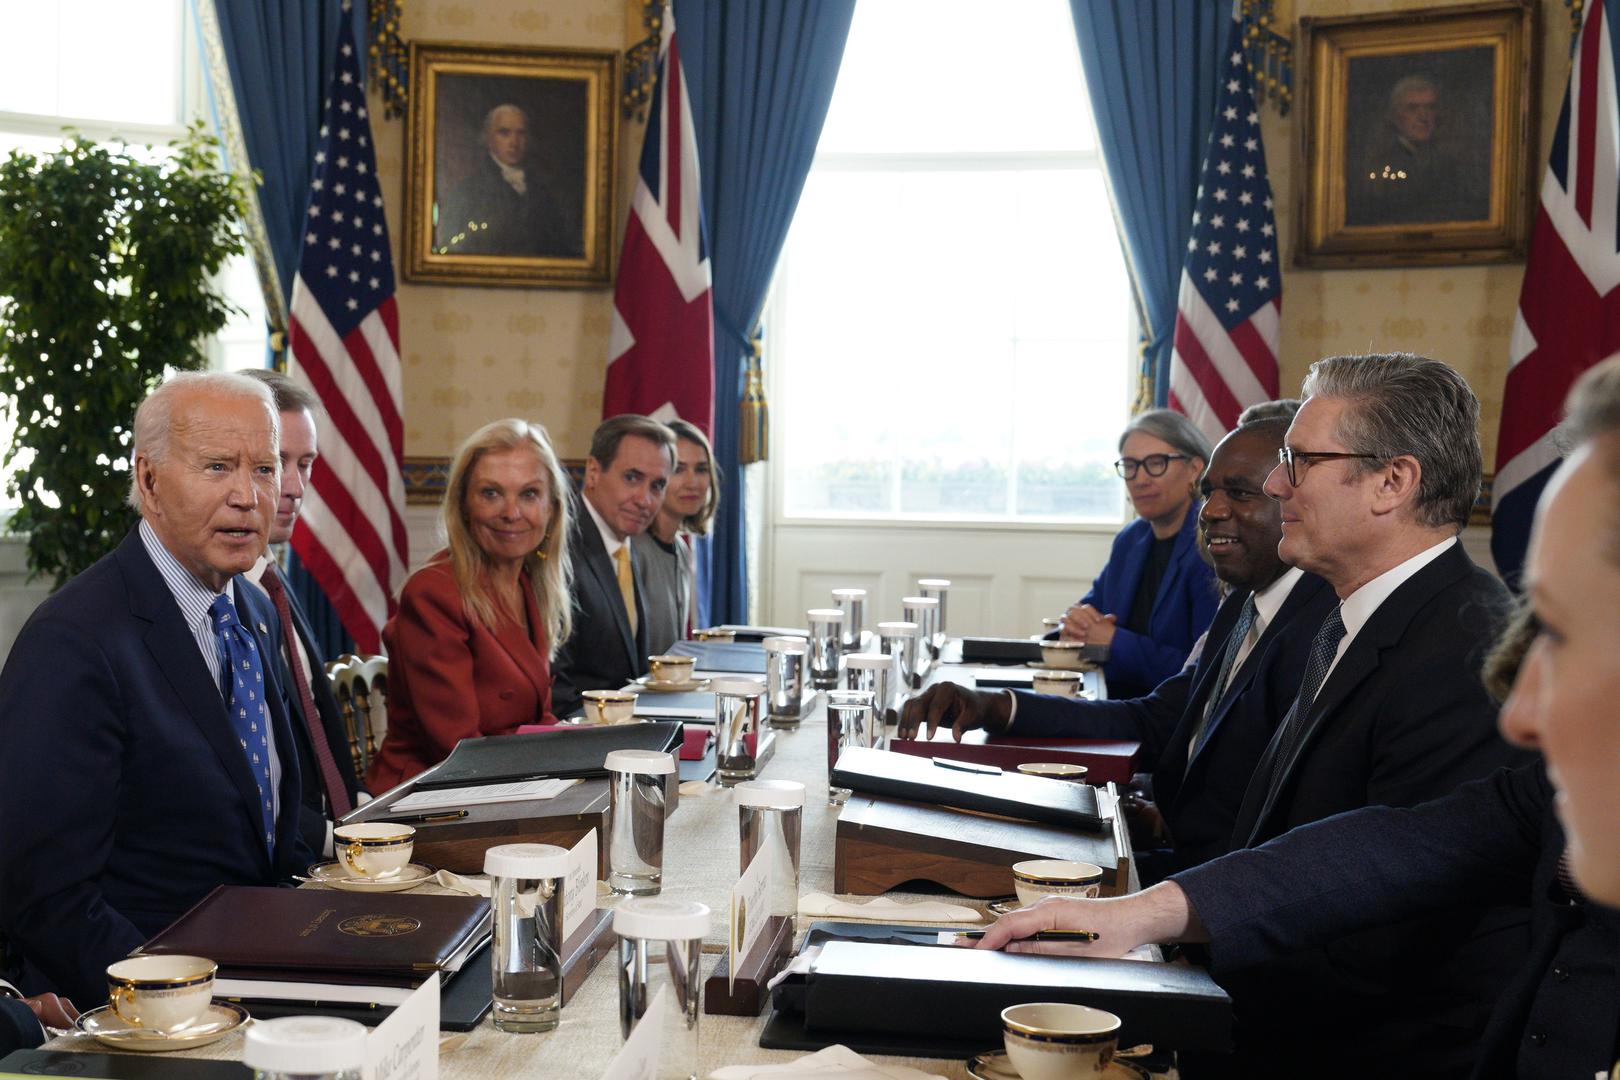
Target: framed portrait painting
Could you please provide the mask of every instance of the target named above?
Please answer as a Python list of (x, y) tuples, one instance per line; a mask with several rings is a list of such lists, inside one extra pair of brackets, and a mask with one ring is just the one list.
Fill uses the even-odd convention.
[(1301, 19), (1299, 139), (1295, 175), (1301, 179), (1295, 262), (1310, 267), (1359, 267), (1480, 263), (1524, 258), (1532, 215), (1531, 169), (1536, 148), (1533, 97), (1536, 54), (1533, 0), (1508, 0), (1374, 15)]
[(410, 46), (411, 97), (408, 115), (404, 276), (407, 280), (446, 284), (574, 287), (611, 283), (619, 54), (611, 51), (414, 42)]

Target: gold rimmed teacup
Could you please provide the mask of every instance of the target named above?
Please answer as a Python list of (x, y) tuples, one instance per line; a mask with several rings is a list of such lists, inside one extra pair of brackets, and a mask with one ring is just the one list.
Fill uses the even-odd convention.
[(637, 695), (628, 691), (588, 690), (581, 694), (586, 723), (596, 725), (615, 725), (634, 722), (634, 712)]
[(178, 1032), (193, 1024), (207, 1009), (211, 1001), (217, 964), (207, 958), (185, 955), (141, 955), (116, 962), (107, 968), (110, 1007), (119, 1018), (134, 1027), (169, 1034)]
[(1070, 671), (1078, 671), (1082, 665), (1082, 652), (1085, 644), (1075, 641), (1043, 641), (1040, 646), (1043, 663), (1049, 668)]
[(1057, 896), (1073, 898), (1093, 898), (1099, 896), (1104, 871), (1100, 866), (1086, 862), (1052, 859), (1024, 860), (1012, 865), (1016, 895), (1022, 905), (1029, 906), (1048, 896)]
[(649, 681), (661, 685), (685, 685), (692, 681), (695, 662), (694, 657), (680, 655), (667, 654), (649, 656)]
[(1077, 697), (1081, 689), (1083, 677), (1079, 671), (1071, 670), (1043, 670), (1035, 671), (1032, 680), (1032, 688), (1035, 693), (1068, 697)]
[(1085, 1005), (1048, 1002), (1036, 1002), (1010, 1006), (1001, 1012), (1005, 1048), (1010, 1063), (1022, 1080), (1060, 1080), (1085, 1075), (1101, 1075), (1113, 1059), (1121, 1021), (1116, 1015)]
[(376, 879), (391, 878), (409, 864), (414, 842), (415, 829), (410, 825), (388, 822), (370, 822), (340, 826), (334, 829), (334, 853), (342, 866), (354, 877)]

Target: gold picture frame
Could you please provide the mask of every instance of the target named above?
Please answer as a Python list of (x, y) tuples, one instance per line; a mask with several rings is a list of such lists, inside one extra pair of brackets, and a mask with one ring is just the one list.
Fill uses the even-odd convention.
[(1537, 55), (1534, 0), (1509, 0), (1358, 16), (1301, 19), (1297, 70), (1300, 84), (1295, 176), (1301, 177), (1294, 262), (1303, 267), (1359, 267), (1449, 265), (1521, 260), (1525, 257), (1533, 207), (1532, 162), (1537, 146), (1533, 105)]
[(447, 42), (412, 42), (409, 55), (411, 93), (407, 124), (403, 277), (409, 281), (452, 285), (560, 287), (606, 286), (612, 282), (619, 71), (619, 53), (607, 50), (521, 47)]

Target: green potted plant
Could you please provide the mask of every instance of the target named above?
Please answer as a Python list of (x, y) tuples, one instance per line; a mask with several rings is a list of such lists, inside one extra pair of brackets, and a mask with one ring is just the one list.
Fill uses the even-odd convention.
[(128, 504), (132, 418), (136, 405), (168, 371), (203, 367), (203, 341), (222, 327), (233, 309), (211, 286), (212, 277), (244, 245), (237, 225), (244, 206), (244, 181), (221, 171), (215, 142), (196, 125), (166, 153), (95, 143), (78, 135), (56, 152), (37, 156), (17, 150), (0, 164), (0, 410), (14, 427), (3, 461), (12, 471), (7, 492), (21, 504), (11, 517), (11, 531), (27, 535), (30, 577), (52, 576), (57, 587), (117, 545), (136, 519)]

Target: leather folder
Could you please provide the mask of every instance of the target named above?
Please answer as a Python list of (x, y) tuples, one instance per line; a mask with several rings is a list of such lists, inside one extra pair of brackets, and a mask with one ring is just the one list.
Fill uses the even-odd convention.
[(677, 641), (670, 647), (669, 653), (673, 655), (691, 656), (695, 658), (695, 671), (764, 676), (766, 669), (763, 644), (740, 642), (721, 642)]
[(254, 1071), (238, 1062), (222, 1060), (201, 1060), (130, 1053), (94, 1053), (75, 1051), (28, 1049), (16, 1051), (0, 1059), (0, 1076), (69, 1076), (87, 1080), (251, 1080)]
[[(486, 943), (470, 955), (460, 971), (441, 977), (439, 1026), (441, 1030), (464, 1032), (473, 1030), (480, 1024), (492, 1006), (492, 966), (489, 954), (490, 945)], [(256, 1019), (269, 1019), (286, 1016), (321, 1015), (354, 1020), (370, 1026), (378, 1025), (393, 1013), (393, 1006), (285, 1000), (245, 1000), (244, 1004)]]
[(391, 985), (402, 979), (420, 981), (436, 970), (449, 971), (466, 952), (470, 940), (489, 933), (490, 901), (481, 897), (403, 894), (377, 895), (341, 891), (244, 886), (219, 886), (182, 916), (143, 945), (138, 952), (208, 956), (218, 964), (223, 976), (298, 981), (329, 973), (342, 978), (357, 976), (375, 977), (380, 985)]
[(994, 775), (938, 765), (932, 759), (861, 747), (845, 748), (829, 778), (833, 785), (865, 793), (1005, 816), (1087, 831), (1100, 831), (1103, 827), (1095, 792), (1090, 785), (1003, 772)]
[(673, 722), (599, 726), (588, 726), (530, 734), (483, 737), (461, 740), (444, 763), (415, 781), (415, 790), (422, 790), (514, 782), (548, 777), (569, 778), (605, 777), (604, 760), (610, 751), (620, 749), (645, 749), (676, 753), (682, 744), (681, 724)]
[(1232, 1015), (1230, 998), (1201, 968), (1151, 961), (1060, 957), (914, 945), (828, 940), (805, 981), (804, 1014), (807, 1029), (928, 1038), (942, 1036), (996, 1046), (1001, 1036), (1000, 1010), (1029, 1000), (1091, 1004), (1121, 1017), (1121, 1044), (1150, 1043), (1185, 1051), (1222, 1052), (1231, 1047)]
[(894, 752), (927, 758), (936, 756), (995, 766), (1014, 772), (1019, 764), (1034, 762), (1068, 763), (1085, 766), (1089, 771), (1086, 778), (1093, 785), (1109, 783), (1126, 784), (1137, 770), (1140, 743), (1117, 740), (1090, 740), (1074, 738), (1034, 738), (1016, 736), (990, 736), (981, 729), (964, 733), (962, 740), (957, 743), (947, 727), (930, 740), (892, 738), (889, 746)]
[[(1040, 663), (1043, 659), (1041, 651), (1042, 639), (993, 637), (963, 637), (961, 663), (965, 665), (982, 664), (997, 664)], [(1080, 651), (1081, 659), (1089, 663), (1102, 664), (1108, 660), (1108, 646), (1086, 645)]]

